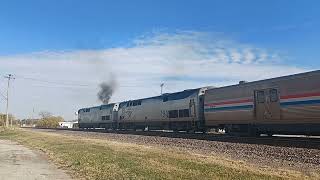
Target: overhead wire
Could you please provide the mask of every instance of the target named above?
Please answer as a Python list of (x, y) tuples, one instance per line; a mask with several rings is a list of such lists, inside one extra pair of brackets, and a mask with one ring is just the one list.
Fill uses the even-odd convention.
[[(66, 81), (64, 80), (63, 82), (47, 80), (38, 78), (28, 77), (20, 75), (15, 75), (15, 78), (18, 79), (22, 79), (37, 82), (41, 84), (28, 84), (33, 87), (50, 88), (60, 88), (65, 89), (84, 88), (92, 88), (96, 86), (96, 84), (88, 84), (78, 83), (70, 81)], [(155, 88), (156, 83), (151, 84), (153, 85), (143, 85), (139, 84), (135, 85), (116, 85), (116, 87), (121, 88), (139, 88), (148, 87), (149, 90), (153, 92), (154, 95), (156, 95), (160, 94)], [(170, 90), (168, 91), (174, 91), (170, 88), (168, 88), (169, 83), (168, 85), (167, 83), (166, 89)], [(50, 86), (46, 85), (48, 84), (52, 84)], [(44, 84), (41, 83), (46, 83)]]
[[(42, 79), (19, 76), (16, 76), (17, 79), (23, 79), (32, 81), (41, 82), (49, 84), (61, 85), (56, 87), (52, 86), (49, 86), (35, 85), (39, 87), (56, 88), (67, 88), (72, 87), (70, 88), (79, 87), (91, 87), (94, 85), (86, 84), (79, 84), (71, 82), (64, 82), (50, 81)], [(115, 85), (118, 87), (132, 88), (141, 87), (151, 87), (147, 85)]]
[(61, 82), (51, 81), (35, 78), (26, 77), (20, 76), (16, 76), (16, 78), (28, 80), (34, 81), (47, 83), (52, 84), (60, 85), (73, 86), (91, 86), (87, 84), (81, 84), (69, 83)]
[(1, 94), (0, 98), (1, 97), (5, 100), (7, 100), (7, 98), (4, 94), (0, 92), (0, 96)]
[[(7, 98), (1, 90), (3, 88), (1, 87), (5, 88), (3, 87), (5, 86), (0, 86), (0, 97), (4, 99), (5, 100), (7, 100)], [(0, 81), (1, 82), (2, 82), (4, 81)], [(1, 85), (1, 83), (0, 84)]]

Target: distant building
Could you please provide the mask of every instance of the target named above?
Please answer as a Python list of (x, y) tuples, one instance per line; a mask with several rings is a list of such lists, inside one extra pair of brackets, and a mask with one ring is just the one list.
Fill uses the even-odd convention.
[(20, 126), (23, 127), (35, 127), (37, 122), (41, 119), (23, 119), (21, 120), (20, 121)]
[(64, 121), (66, 122), (59, 122), (60, 129), (61, 128), (74, 128), (74, 125), (78, 123), (77, 121), (73, 122), (69, 121)]

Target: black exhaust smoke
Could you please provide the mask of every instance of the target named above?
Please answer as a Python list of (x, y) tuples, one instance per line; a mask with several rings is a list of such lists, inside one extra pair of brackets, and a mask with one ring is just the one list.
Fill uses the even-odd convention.
[(115, 83), (113, 79), (112, 81), (108, 82), (103, 82), (99, 84), (99, 88), (100, 88), (99, 92), (97, 94), (98, 99), (104, 104), (108, 104), (111, 98), (115, 88)]

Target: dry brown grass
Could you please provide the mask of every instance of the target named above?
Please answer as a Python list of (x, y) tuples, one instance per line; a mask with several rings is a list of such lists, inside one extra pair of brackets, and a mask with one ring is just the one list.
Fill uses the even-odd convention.
[(5, 131), (0, 134), (0, 138), (10, 139), (21, 143), (30, 147), (40, 149), (48, 154), (50, 158), (62, 168), (68, 170), (72, 176), (76, 178), (95, 179), (298, 179), (317, 178), (317, 173), (311, 176), (307, 176), (299, 172), (284, 170), (278, 170), (267, 168), (261, 169), (240, 161), (231, 160), (223, 157), (213, 156), (206, 156), (178, 150), (176, 149), (165, 149), (157, 147), (133, 144), (107, 140), (62, 135), (51, 133), (16, 130), (14, 131)]

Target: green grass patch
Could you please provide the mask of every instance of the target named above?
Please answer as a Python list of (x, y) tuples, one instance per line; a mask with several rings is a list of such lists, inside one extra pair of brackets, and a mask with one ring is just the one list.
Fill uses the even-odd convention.
[(0, 132), (0, 139), (9, 139), (20, 143), (28, 147), (39, 149), (47, 153), (51, 160), (52, 160), (62, 168), (68, 171), (73, 177), (77, 178), (81, 177), (87, 179), (281, 179), (281, 177), (248, 170), (243, 170), (212, 162), (208, 162), (195, 158), (191, 158), (187, 155), (181, 152), (177, 152), (161, 150), (144, 146), (132, 145), (104, 141), (76, 138), (71, 136), (53, 135), (47, 133), (19, 130), (10, 131), (10, 130)]

